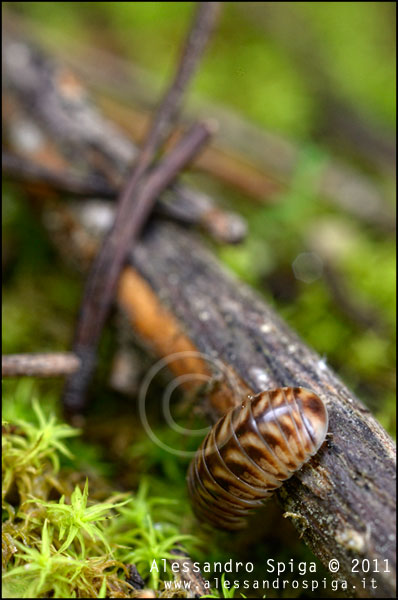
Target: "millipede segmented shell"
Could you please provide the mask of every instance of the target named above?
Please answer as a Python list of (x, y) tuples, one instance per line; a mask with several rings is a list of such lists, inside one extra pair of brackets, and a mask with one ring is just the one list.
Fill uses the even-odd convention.
[(245, 527), (248, 514), (260, 505), (318, 451), (325, 439), (328, 427), (328, 416), (325, 404), (315, 393), (300, 387), (285, 387), (261, 393), (247, 400), (224, 415), (214, 426), (203, 441), (190, 465), (188, 473), (188, 487), (193, 509), (199, 519), (221, 529), (235, 530)]

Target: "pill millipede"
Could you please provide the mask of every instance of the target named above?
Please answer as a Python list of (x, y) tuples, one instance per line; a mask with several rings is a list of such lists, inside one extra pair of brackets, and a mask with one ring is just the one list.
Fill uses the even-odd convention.
[(188, 472), (188, 488), (194, 512), (200, 521), (204, 521), (217, 528), (232, 530), (242, 529), (246, 526), (248, 515), (256, 508), (262, 505), (267, 498), (306, 463), (319, 449), (325, 439), (328, 427), (328, 414), (324, 401), (313, 392), (301, 387), (283, 387), (258, 394), (243, 401), (241, 405), (229, 410), (210, 430), (191, 462)]

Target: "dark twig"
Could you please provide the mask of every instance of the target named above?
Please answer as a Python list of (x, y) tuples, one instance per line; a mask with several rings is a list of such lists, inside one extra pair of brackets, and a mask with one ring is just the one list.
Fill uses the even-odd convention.
[(58, 191), (70, 193), (79, 196), (91, 196), (95, 195), (104, 198), (114, 198), (116, 194), (116, 190), (108, 184), (104, 178), (91, 174), (82, 177), (68, 171), (58, 171), (44, 167), (26, 158), (2, 150), (2, 173), (10, 179), (18, 181), (22, 181), (32, 184), (46, 185)]
[[(187, 164), (206, 142), (211, 134), (213, 128), (212, 123), (205, 122), (194, 125), (191, 129), (175, 148), (147, 178), (144, 184), (139, 188), (131, 216), (127, 223), (129, 236), (125, 242), (125, 228), (122, 228), (120, 240), (114, 238), (115, 227), (111, 230), (111, 234), (107, 239), (111, 251), (104, 252), (105, 243), (99, 253), (100, 261), (96, 260), (86, 287), (84, 301), (81, 306), (81, 310), (74, 347), (76, 353), (82, 361), (81, 368), (68, 379), (64, 394), (64, 401), (66, 410), (71, 412), (80, 410), (82, 405), (82, 395), (87, 388), (95, 365), (96, 350), (109, 307), (115, 295), (119, 276), (125, 257), (125, 250), (129, 250), (136, 240), (147, 218), (158, 195), (176, 176), (181, 169)], [(102, 276), (107, 278), (102, 281)]]
[(66, 375), (76, 372), (80, 365), (80, 360), (75, 354), (68, 352), (61, 352), (57, 353), (44, 353), (18, 354), (2, 355), (2, 377), (30, 376), (39, 377), (54, 377)]
[[(223, 210), (206, 194), (190, 188), (180, 183), (174, 183), (169, 188), (172, 193), (166, 190), (158, 200), (155, 209), (161, 215), (189, 225), (199, 225), (216, 240), (222, 243), (236, 244), (243, 240), (247, 232), (247, 224), (243, 217), (233, 212)], [(52, 189), (79, 197), (88, 198), (92, 197), (115, 200), (119, 189), (102, 178), (92, 174), (85, 176), (76, 175), (69, 170), (60, 171), (46, 168), (28, 159), (2, 150), (2, 174), (13, 181), (48, 186)]]
[(202, 124), (192, 128), (189, 134), (147, 180), (147, 187), (143, 188), (141, 184), (143, 176), (153, 161), (157, 152), (169, 134), (176, 118), (182, 101), (183, 94), (192, 76), (201, 56), (214, 24), (219, 8), (219, 2), (201, 2), (187, 40), (174, 80), (165, 95), (154, 117), (153, 123), (129, 180), (119, 199), (114, 225), (105, 239), (93, 266), (88, 278), (75, 335), (74, 350), (82, 361), (81, 369), (67, 381), (64, 397), (66, 411), (76, 412), (84, 406), (84, 397), (95, 366), (96, 348), (111, 304), (114, 298), (121, 269), (131, 246), (131, 241), (137, 238), (154, 204), (156, 197), (197, 152), (209, 136), (210, 130)]
[(201, 57), (214, 25), (220, 6), (220, 2), (199, 2), (197, 13), (187, 39), (175, 77), (159, 106), (154, 118), (151, 128), (137, 162), (135, 170), (129, 185), (133, 187), (133, 181), (137, 181), (140, 175), (151, 163), (154, 155), (168, 136), (179, 112), (184, 93), (193, 75)]
[[(175, 121), (179, 110), (184, 92), (192, 76), (201, 56), (210, 33), (218, 10), (219, 2), (201, 2), (199, 6), (197, 15), (188, 37), (175, 78), (165, 95), (154, 117), (152, 125), (133, 171), (124, 191), (120, 196), (117, 214), (115, 219), (114, 230), (118, 229), (119, 223), (125, 223), (126, 217), (130, 212), (137, 186), (142, 176), (151, 164), (156, 154), (168, 136)], [(126, 238), (131, 237), (126, 234)]]

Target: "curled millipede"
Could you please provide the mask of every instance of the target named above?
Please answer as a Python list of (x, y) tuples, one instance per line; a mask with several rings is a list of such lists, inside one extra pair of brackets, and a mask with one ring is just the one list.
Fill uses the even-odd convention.
[(262, 505), (264, 501), (318, 451), (324, 440), (328, 429), (328, 416), (325, 404), (315, 393), (300, 387), (285, 387), (261, 393), (244, 401), (241, 405), (227, 412), (214, 426), (203, 441), (190, 465), (188, 473), (188, 487), (194, 512), (200, 520), (222, 529), (235, 530), (245, 528), (246, 518), (252, 509)]

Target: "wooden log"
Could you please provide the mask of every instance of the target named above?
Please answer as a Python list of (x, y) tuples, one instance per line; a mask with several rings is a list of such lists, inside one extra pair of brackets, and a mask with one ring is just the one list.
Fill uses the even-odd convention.
[[(312, 389), (327, 402), (330, 423), (328, 439), (319, 452), (297, 475), (283, 485), (277, 495), (285, 515), (290, 518), (302, 537), (326, 567), (333, 558), (339, 561), (338, 579), (347, 581), (352, 597), (395, 597), (395, 448), (392, 440), (370, 413), (330, 369), (322, 358), (304, 344), (260, 297), (221, 267), (197, 237), (172, 223), (154, 221), (136, 248), (120, 279), (118, 303), (127, 314), (134, 330), (158, 357), (179, 354), (168, 366), (176, 376), (191, 374), (214, 377), (216, 384), (207, 398), (210, 418), (213, 422), (229, 408), (238, 404), (246, 394), (281, 386), (296, 385)], [(80, 238), (78, 215), (76, 211), (67, 218), (65, 225), (70, 243)], [(65, 211), (64, 206), (58, 216), (59, 227)], [(66, 237), (53, 230), (52, 234), (65, 241)], [(362, 569), (362, 560), (365, 570), (369, 561), (371, 573)], [(71, 221), (76, 229), (70, 236)], [(371, 588), (372, 576), (378, 587)], [(216, 379), (224, 372), (222, 380)]]
[[(351, 597), (395, 597), (395, 449), (392, 440), (364, 406), (345, 386), (321, 358), (301, 341), (262, 299), (222, 268), (197, 237), (174, 224), (153, 221), (122, 274), (119, 289), (119, 301), (128, 314), (135, 329), (160, 357), (176, 351), (199, 351), (202, 355), (188, 358), (173, 365), (176, 373), (212, 373), (213, 368), (207, 357), (217, 359), (235, 379), (235, 386), (219, 384), (209, 396), (213, 419), (240, 400), (245, 393), (285, 385), (298, 385), (312, 389), (327, 401), (330, 420), (330, 438), (317, 455), (293, 478), (285, 484), (278, 494), (282, 507), (315, 553), (326, 566), (332, 558), (339, 561), (338, 579), (346, 579)], [(102, 158), (104, 169), (117, 165), (120, 172), (126, 165), (126, 140), (120, 132), (109, 140), (109, 123), (105, 123), (101, 133), (101, 114), (96, 112), (95, 148)], [(79, 132), (83, 157), (90, 163), (87, 142), (89, 134), (80, 123), (80, 132), (75, 127), (69, 141), (79, 156)], [(38, 124), (55, 138), (59, 128), (46, 127), (46, 112), (32, 112)], [(30, 111), (29, 90), (20, 88), (26, 110)], [(64, 239), (72, 245), (78, 236), (70, 235)], [(120, 137), (119, 152), (113, 152), (113, 146)], [(14, 71), (13, 88), (18, 86), (18, 74)], [(71, 110), (66, 101), (58, 110)], [(370, 562), (370, 571), (366, 573), (366, 560)], [(377, 587), (371, 587), (372, 577)]]
[[(131, 259), (135, 267), (158, 297), (177, 319), (188, 338), (200, 352), (220, 360), (229, 368), (254, 392), (281, 386), (296, 385), (311, 389), (326, 400), (330, 419), (330, 438), (317, 455), (292, 479), (283, 486), (278, 495), (285, 512), (295, 515), (293, 522), (314, 552), (326, 566), (333, 557), (340, 562), (339, 576), (355, 587), (354, 597), (389, 597), (394, 594), (395, 545), (395, 448), (391, 439), (363, 405), (344, 385), (319, 356), (305, 345), (255, 293), (229, 275), (202, 246), (200, 242), (171, 224), (158, 224), (151, 228)], [(363, 589), (361, 581), (365, 576), (369, 587), (370, 576), (360, 570), (354, 572), (355, 561), (365, 558), (384, 566), (387, 558), (391, 573), (374, 574), (378, 585), (377, 590)], [(231, 396), (231, 402), (239, 402), (241, 398)], [(218, 414), (219, 405), (215, 400), (213, 406)], [(130, 304), (134, 324), (134, 306)]]

